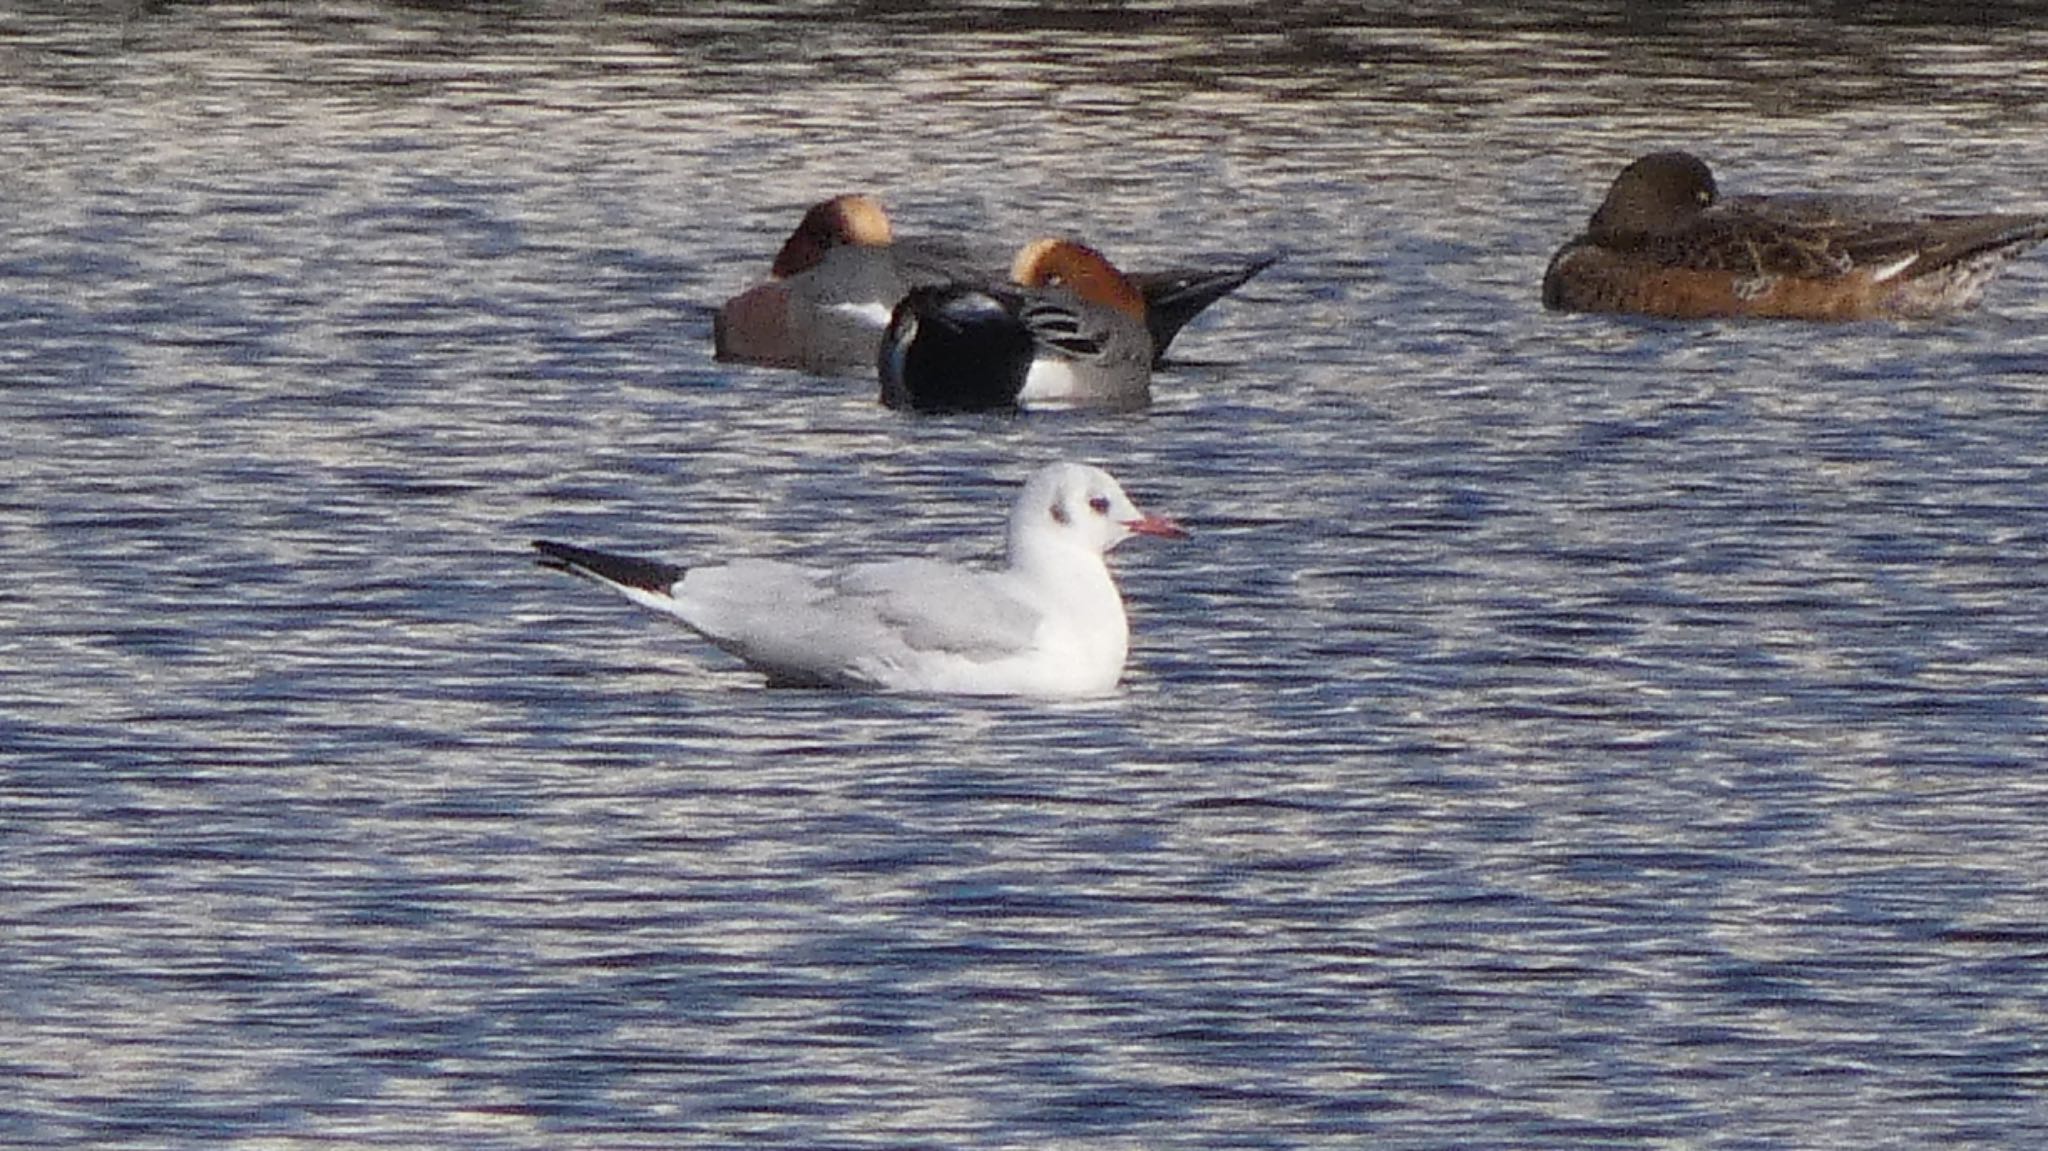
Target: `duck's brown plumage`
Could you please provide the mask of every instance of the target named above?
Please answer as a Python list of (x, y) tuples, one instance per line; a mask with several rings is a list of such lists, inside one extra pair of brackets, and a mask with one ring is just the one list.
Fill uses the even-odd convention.
[(2007, 260), (2048, 237), (2048, 217), (2029, 215), (1880, 216), (1869, 202), (1843, 198), (1745, 196), (1722, 199), (1705, 163), (1681, 151), (1647, 155), (1624, 168), (1586, 230), (1554, 255), (1542, 285), (1544, 304), (1557, 310), (1636, 313), (1676, 318), (1763, 317), (1821, 320), (1940, 316), (1973, 306)]

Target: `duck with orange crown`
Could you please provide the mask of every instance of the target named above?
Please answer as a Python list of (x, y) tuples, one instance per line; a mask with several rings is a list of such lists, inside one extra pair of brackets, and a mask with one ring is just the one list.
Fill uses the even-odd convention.
[[(1000, 276), (1001, 260), (956, 241), (897, 238), (887, 212), (876, 197), (847, 193), (813, 205), (776, 254), (770, 279), (726, 301), (714, 318), (714, 345), (719, 359), (833, 375), (853, 374), (873, 369), (878, 344), (898, 302), (916, 287), (992, 281)], [(1200, 312), (1272, 264), (1278, 256), (1213, 268), (1181, 267), (1132, 274), (1126, 278), (1143, 298), (1149, 360), (1156, 363), (1182, 328)]]
[(882, 402), (893, 408), (937, 412), (1085, 407), (1123, 412), (1148, 406), (1153, 346), (1142, 291), (1101, 253), (1074, 240), (1047, 238), (1028, 243), (1016, 256), (1009, 285), (960, 283), (913, 288), (896, 307), (877, 354)]

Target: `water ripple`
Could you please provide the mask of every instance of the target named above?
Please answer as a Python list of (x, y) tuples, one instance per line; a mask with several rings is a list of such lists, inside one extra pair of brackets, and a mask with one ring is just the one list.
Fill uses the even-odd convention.
[[(0, 518), (16, 577), (0, 590), (0, 886), (8, 902), (0, 1142), (25, 1146), (1307, 1146), (1368, 1140), (1381, 1147), (2029, 1145), (2042, 1134), (2045, 671), (2042, 271), (2022, 260), (1966, 322), (1907, 326), (1686, 325), (1544, 315), (1534, 297), (1545, 259), (1629, 154), (1682, 143), (1710, 152), (1730, 187), (1853, 186), (1947, 208), (2040, 208), (2041, 38), (2025, 6), (1981, 5), (1981, 27), (1915, 3), (1823, 16), (1725, 8), (1156, 4), (1140, 18), (1084, 5), (718, 5), (698, 9), (226, 4), (87, 16), (39, 3), (0, 19), (0, 380), (9, 451)], [(767, 691), (726, 657), (528, 561), (525, 540), (551, 534), (672, 556), (992, 555), (1009, 489), (1037, 462), (1064, 455), (1103, 461), (1196, 537), (1117, 556), (1136, 627), (1128, 680), (1114, 698), (1051, 706)], [(710, 307), (751, 279), (804, 203), (852, 187), (880, 190), (909, 230), (1085, 234), (1129, 265), (1278, 250), (1287, 257), (1187, 332), (1147, 414), (924, 421), (881, 410), (869, 386), (712, 363)]]

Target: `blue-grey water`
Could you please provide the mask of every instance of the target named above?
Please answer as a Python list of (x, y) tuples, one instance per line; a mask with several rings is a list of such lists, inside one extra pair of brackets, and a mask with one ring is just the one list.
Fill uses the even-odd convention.
[[(1924, 208), (2048, 210), (2048, 34), (2025, 7), (1844, 6), (1825, 19), (1771, 6), (1224, 5), (1080, 6), (405, 4), (13, 5), (0, 30), (0, 1145), (196, 1148), (1831, 1148), (2043, 1145), (2048, 1120), (2048, 252), (2015, 265), (1976, 314), (1940, 325), (1686, 325), (1544, 314), (1535, 291), (1545, 262), (1633, 154), (1682, 145), (1709, 155), (1727, 188), (1876, 191)], [(1196, 537), (1117, 553), (1135, 634), (1126, 686), (1111, 699), (1057, 706), (775, 691), (658, 618), (529, 562), (537, 534), (692, 561), (735, 555), (993, 557), (1015, 481), (1056, 456), (1099, 461)], [(1188, 330), (1147, 414), (929, 420), (883, 411), (871, 386), (712, 362), (709, 308), (756, 279), (805, 203), (854, 188), (883, 195), (906, 233), (1083, 234), (1127, 266), (1282, 250), (1287, 258)]]

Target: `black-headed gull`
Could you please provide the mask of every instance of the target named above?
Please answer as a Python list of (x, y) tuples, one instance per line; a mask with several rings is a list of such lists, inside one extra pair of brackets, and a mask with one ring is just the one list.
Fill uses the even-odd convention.
[(1104, 694), (1117, 686), (1126, 659), (1129, 630), (1121, 595), (1104, 561), (1107, 552), (1134, 534), (1179, 538), (1187, 534), (1171, 520), (1141, 512), (1109, 474), (1092, 466), (1056, 462), (1028, 479), (1010, 513), (1006, 566), (999, 570), (977, 569), (929, 559), (902, 559), (827, 570), (757, 559), (692, 568), (538, 540), (543, 565), (587, 577), (652, 610), (666, 614), (767, 676), (771, 685), (840, 687), (944, 694), (1073, 697)]

